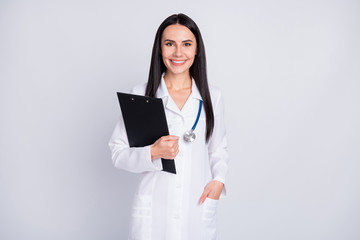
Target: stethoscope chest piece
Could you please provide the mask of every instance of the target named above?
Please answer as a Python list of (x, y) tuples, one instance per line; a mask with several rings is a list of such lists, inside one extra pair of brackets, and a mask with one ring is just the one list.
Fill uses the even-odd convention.
[(200, 117), (202, 105), (202, 100), (200, 100), (199, 103), (199, 108), (196, 120), (193, 126), (192, 126), (191, 130), (188, 131), (184, 133), (184, 137), (183, 135), (185, 141), (188, 142), (192, 142), (196, 139), (196, 135), (195, 135), (194, 131), (196, 127)]
[(194, 130), (190, 130), (186, 132), (185, 132), (184, 136), (184, 140), (187, 142), (192, 142), (196, 139), (196, 135), (195, 134), (193, 131)]

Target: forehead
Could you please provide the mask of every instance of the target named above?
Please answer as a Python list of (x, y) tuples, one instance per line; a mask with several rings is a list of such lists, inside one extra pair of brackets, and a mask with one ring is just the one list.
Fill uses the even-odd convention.
[(170, 25), (165, 28), (162, 35), (162, 40), (168, 39), (176, 41), (193, 40), (194, 42), (196, 38), (195, 37), (193, 33), (186, 27), (182, 25), (178, 24), (173, 24), (175, 25)]

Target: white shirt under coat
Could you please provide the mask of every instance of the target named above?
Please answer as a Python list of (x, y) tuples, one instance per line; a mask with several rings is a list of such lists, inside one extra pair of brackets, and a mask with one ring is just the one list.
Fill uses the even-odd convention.
[[(192, 82), (192, 92), (181, 110), (177, 106), (169, 94), (163, 77), (155, 97), (162, 98), (170, 134), (179, 136), (179, 152), (175, 159), (177, 175), (162, 171), (161, 159), (151, 160), (150, 146), (131, 148), (130, 149), (122, 116), (116, 126), (109, 143), (112, 154), (112, 160), (115, 167), (128, 171), (143, 174), (134, 198), (129, 235), (129, 240), (217, 240), (217, 208), (218, 200), (207, 198), (202, 205), (198, 203), (205, 187), (211, 180), (217, 180), (224, 183), (228, 168), (228, 158), (226, 135), (224, 120), (224, 109), (222, 97), (218, 88), (210, 86), (210, 93), (213, 106), (215, 123), (213, 133), (207, 144), (205, 140), (206, 124), (204, 107), (202, 110), (199, 121), (195, 130), (196, 140), (190, 143), (184, 141), (183, 134), (192, 128), (197, 116), (201, 96), (193, 79)], [(131, 94), (145, 95), (146, 83), (133, 88)], [(220, 197), (226, 195), (225, 185)]]

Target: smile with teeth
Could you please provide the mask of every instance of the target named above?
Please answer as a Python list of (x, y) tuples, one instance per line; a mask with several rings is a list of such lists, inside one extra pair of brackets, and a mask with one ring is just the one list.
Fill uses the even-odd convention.
[(177, 64), (181, 64), (185, 63), (186, 60), (176, 60), (178, 61), (174, 60), (171, 60), (171, 62)]

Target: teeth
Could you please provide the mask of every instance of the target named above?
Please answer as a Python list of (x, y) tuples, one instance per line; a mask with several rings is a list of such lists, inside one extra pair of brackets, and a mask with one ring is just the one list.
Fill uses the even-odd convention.
[(172, 62), (180, 64), (178, 63), (184, 63), (186, 61), (179, 61), (171, 60)]

